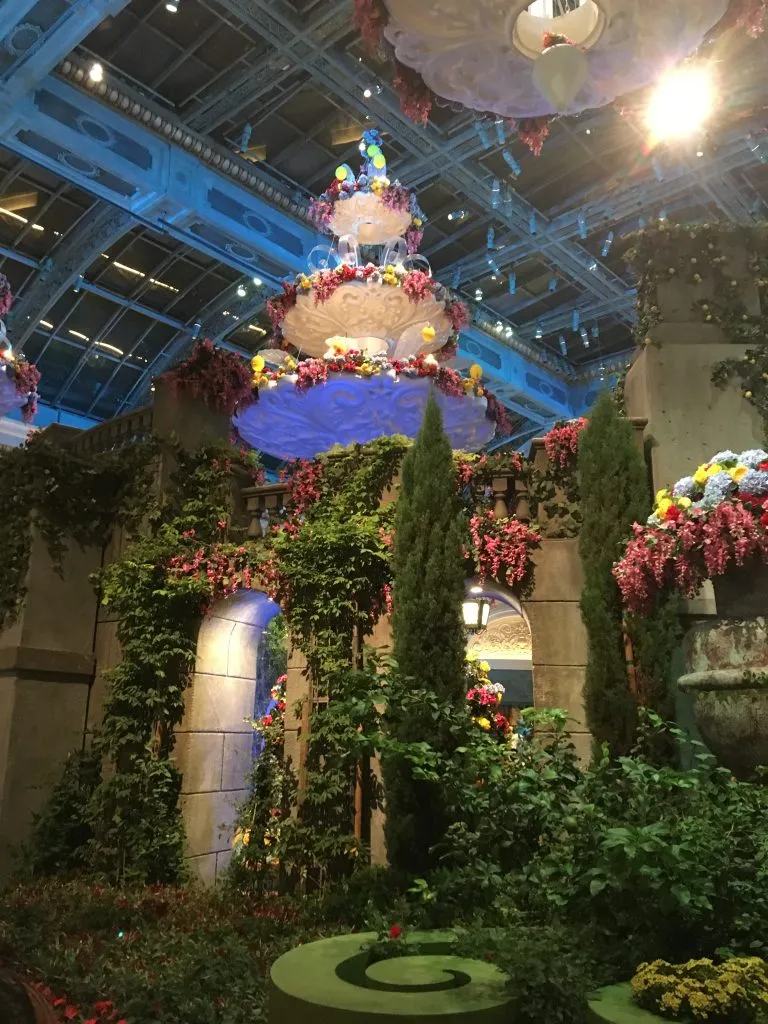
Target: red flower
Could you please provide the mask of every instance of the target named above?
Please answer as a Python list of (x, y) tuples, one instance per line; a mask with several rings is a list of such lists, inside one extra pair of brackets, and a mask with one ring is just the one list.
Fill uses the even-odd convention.
[(96, 1013), (102, 1015), (109, 1013), (114, 1008), (114, 1004), (110, 1001), (101, 1001), (94, 1004), (93, 1008)]
[(389, 939), (395, 940), (399, 938), (402, 934), (402, 929), (399, 925), (395, 924), (390, 929), (388, 935)]
[(80, 1015), (80, 1009), (72, 1005), (67, 1005), (64, 1011), (64, 1017), (68, 1020), (73, 1020)]

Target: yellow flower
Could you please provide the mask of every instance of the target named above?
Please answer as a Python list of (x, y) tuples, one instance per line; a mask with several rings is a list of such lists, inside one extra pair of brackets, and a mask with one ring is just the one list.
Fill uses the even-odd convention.
[(387, 271), (382, 277), (383, 282), (389, 285), (397, 285), (397, 279), (394, 273)]
[(730, 470), (730, 474), (732, 479), (737, 483), (741, 481), (748, 471), (748, 467), (742, 466), (738, 466)]
[(484, 731), (489, 731), (491, 727), (490, 720), (484, 717), (475, 719), (477, 723)]
[(470, 368), (469, 372), (471, 379), (475, 381), (479, 381), (482, 377), (483, 373), (482, 367), (477, 364), (473, 364)]
[(299, 283), (302, 289), (307, 290), (311, 288), (312, 284), (311, 280), (306, 274), (301, 274), (299, 279)]
[(413, 223), (415, 227), (421, 227), (423, 223), (422, 219), (418, 217), (413, 218)]
[(466, 379), (462, 381), (465, 392), (473, 391), (474, 386), (474, 382), (470, 379)]
[(693, 476), (694, 481), (698, 484), (702, 486), (705, 484), (708, 478), (707, 467), (705, 464), (701, 464), (696, 471)]
[(251, 361), (251, 367), (254, 372), (258, 374), (263, 370), (265, 366), (265, 362), (262, 356), (256, 354)]
[(706, 472), (707, 479), (718, 473), (723, 471), (723, 467), (719, 464), (712, 464), (706, 468), (705, 472)]
[(486, 673), (490, 672), (490, 664), (486, 661), (479, 661), (478, 667), (482, 672)]
[(657, 505), (666, 498), (669, 498), (669, 491), (665, 488), (656, 492), (655, 501)]
[(659, 518), (664, 518), (667, 512), (674, 504), (672, 500), (667, 497), (657, 504), (656, 513)]
[(476, 651), (471, 650), (466, 653), (466, 661), (473, 662), (477, 661), (479, 657)]
[(284, 365), (286, 369), (291, 370), (295, 369), (297, 364), (295, 360), (289, 356), (284, 359)]
[(435, 338), (436, 334), (435, 330), (433, 326), (428, 324), (422, 328), (421, 335), (423, 340), (427, 343), (431, 343)]

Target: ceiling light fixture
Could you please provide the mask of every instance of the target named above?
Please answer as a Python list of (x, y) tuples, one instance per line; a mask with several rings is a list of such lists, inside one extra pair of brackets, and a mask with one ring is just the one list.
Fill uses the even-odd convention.
[(165, 7), (166, 11), (170, 13), (176, 14), (179, 8), (180, 0), (167, 0)]
[(364, 98), (369, 99), (372, 97), (372, 90), (368, 87), (367, 87), (363, 90), (363, 94)]
[(645, 117), (651, 144), (688, 138), (699, 132), (711, 114), (716, 100), (713, 78), (710, 67), (703, 64), (690, 64), (676, 69), (661, 79), (648, 104)]
[(254, 276), (252, 280), (255, 287), (262, 287), (263, 283), (262, 279), (257, 276)]
[(237, 288), (236, 293), (239, 298), (245, 298), (247, 294), (247, 288), (241, 283)]
[(104, 77), (104, 70), (101, 64), (95, 61), (91, 66), (88, 72), (88, 77), (91, 82), (96, 83), (102, 82)]

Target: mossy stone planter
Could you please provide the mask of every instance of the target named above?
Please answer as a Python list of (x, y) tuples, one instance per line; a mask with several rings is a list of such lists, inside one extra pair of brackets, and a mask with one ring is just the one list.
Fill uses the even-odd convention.
[(600, 990), (589, 1000), (588, 1009), (588, 1019), (591, 1024), (651, 1024), (665, 1019), (639, 1007), (633, 1002), (630, 984), (624, 983), (606, 987)]
[(340, 936), (314, 942), (294, 949), (278, 959), (272, 967), (268, 1024), (420, 1024), (425, 1021), (434, 1024), (444, 1018), (452, 1024), (507, 1024), (509, 1018), (506, 976), (492, 964), (451, 955), (453, 936), (449, 933), (415, 933), (404, 940), (419, 946), (420, 954), (373, 962), (369, 953), (360, 950), (364, 944), (374, 942), (378, 936), (372, 933)]
[(768, 765), (768, 620), (768, 568), (760, 562), (713, 579), (718, 615), (718, 619), (697, 623), (686, 636), (685, 645), (686, 674), (677, 681), (681, 690), (694, 696), (694, 720), (702, 738), (721, 763), (740, 779), (752, 778), (758, 765)]

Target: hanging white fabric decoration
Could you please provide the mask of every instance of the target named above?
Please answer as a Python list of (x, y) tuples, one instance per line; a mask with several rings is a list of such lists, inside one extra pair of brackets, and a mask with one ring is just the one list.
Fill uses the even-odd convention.
[(533, 67), (533, 80), (536, 87), (544, 98), (559, 112), (566, 112), (571, 108), (585, 84), (588, 76), (588, 65), (586, 56), (580, 49), (567, 43), (560, 43), (546, 49), (536, 60)]

